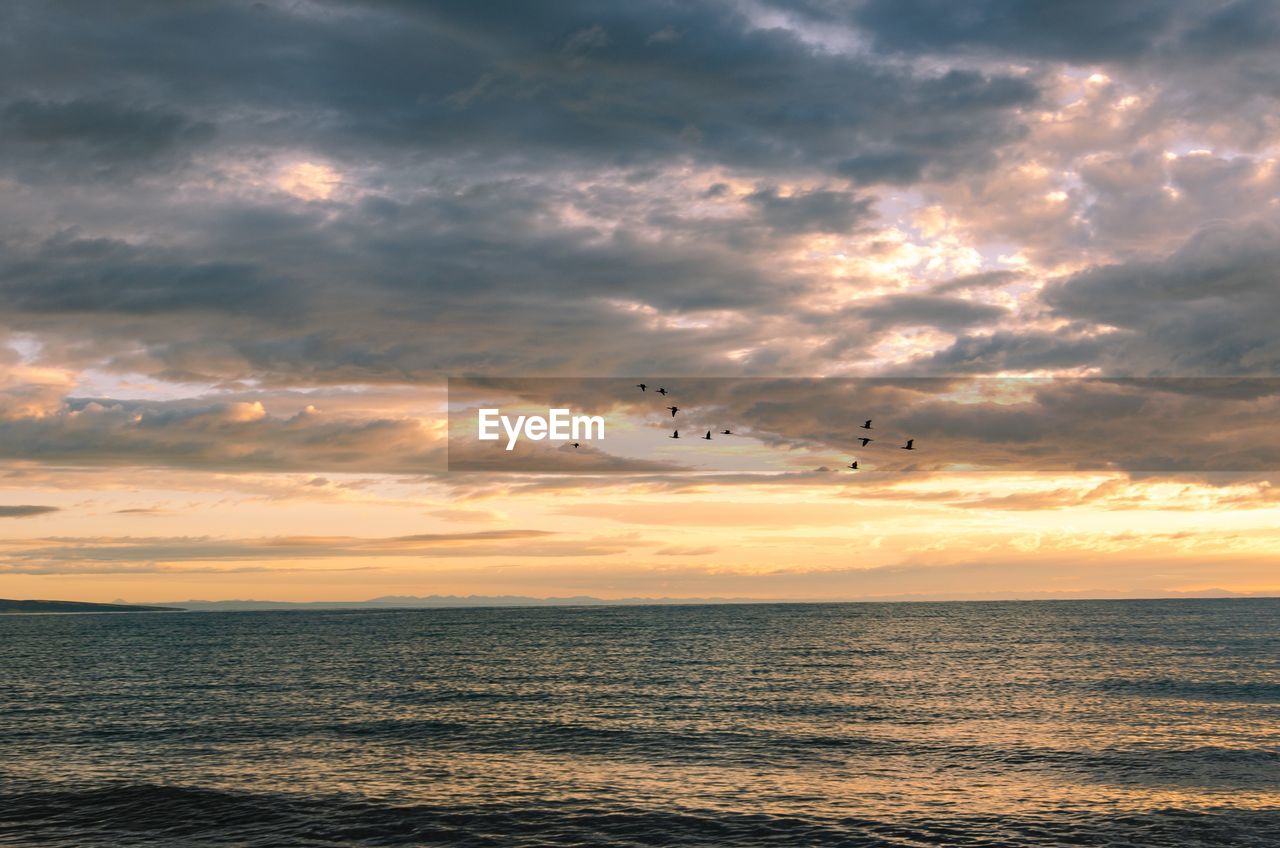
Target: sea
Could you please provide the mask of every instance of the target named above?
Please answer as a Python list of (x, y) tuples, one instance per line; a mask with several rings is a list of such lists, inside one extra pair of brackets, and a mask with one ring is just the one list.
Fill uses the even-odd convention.
[(1178, 600), (858, 604), (801, 604), (49, 615), (0, 616), (0, 844), (23, 846), (1107, 846), (1280, 846), (1280, 599)]

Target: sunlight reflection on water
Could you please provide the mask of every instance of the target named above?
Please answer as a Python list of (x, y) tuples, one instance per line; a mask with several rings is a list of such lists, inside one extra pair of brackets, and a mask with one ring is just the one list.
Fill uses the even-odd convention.
[(432, 838), (458, 844), (1060, 844), (1273, 844), (1280, 834), (1280, 658), (1276, 600), (805, 605), (38, 616), (1, 619), (0, 842), (49, 845), (202, 844), (413, 844)]

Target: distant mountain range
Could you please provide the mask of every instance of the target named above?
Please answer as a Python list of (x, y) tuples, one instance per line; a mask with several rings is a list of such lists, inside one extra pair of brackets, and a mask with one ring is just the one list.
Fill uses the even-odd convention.
[[(385, 596), (359, 601), (294, 602), (253, 600), (193, 600), (165, 602), (169, 606), (195, 611), (387, 609), (494, 607), (553, 607), (789, 603), (972, 602), (1023, 600), (1104, 600), (1088, 593), (1045, 593), (1018, 599), (987, 597), (960, 598), (919, 594), (873, 597), (858, 600), (780, 599), (709, 597), (676, 598), (662, 597), (634, 597), (615, 599), (603, 599), (592, 596), (538, 597), (514, 595), (473, 595)], [(1234, 598), (1257, 597), (1215, 588), (1183, 593), (1177, 592), (1155, 593), (1127, 598), (1131, 600), (1149, 599)]]
[(139, 605), (118, 603), (94, 603), (48, 600), (24, 600), (0, 599), (0, 614), (45, 613), (120, 613), (181, 611), (178, 607)]

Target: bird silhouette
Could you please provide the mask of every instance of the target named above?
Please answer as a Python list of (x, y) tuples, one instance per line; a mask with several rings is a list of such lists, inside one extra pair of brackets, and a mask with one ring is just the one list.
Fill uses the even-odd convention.
[(711, 440), (712, 438), (711, 431), (708, 430), (704, 436), (702, 438), (706, 440)]
[(576, 442), (575, 441), (572, 445), (575, 449), (580, 447), (580, 443)]
[(729, 429), (721, 430), (721, 434), (728, 435), (732, 435), (732, 433)]
[(854, 460), (855, 461), (852, 461), (848, 467), (851, 469), (856, 470), (858, 469), (858, 461)]
[(872, 420), (868, 418), (861, 427), (863, 429), (872, 429)]
[(647, 384), (642, 383), (640, 384), (636, 384), (636, 387), (641, 388), (642, 392), (647, 390)]
[(913, 443), (915, 439), (908, 439), (905, 445), (901, 447), (901, 449), (908, 450), (914, 450)]
[(680, 437), (679, 434), (678, 429), (674, 431), (673, 430), (673, 434), (668, 438), (678, 439)]
[(679, 407), (675, 406), (667, 407), (671, 412), (672, 417), (674, 418), (679, 410)]
[(668, 393), (666, 389), (662, 387), (657, 388), (657, 393), (664, 396)]
[(861, 442), (863, 447), (866, 447), (868, 443), (875, 440), (868, 437), (858, 437), (860, 442)]

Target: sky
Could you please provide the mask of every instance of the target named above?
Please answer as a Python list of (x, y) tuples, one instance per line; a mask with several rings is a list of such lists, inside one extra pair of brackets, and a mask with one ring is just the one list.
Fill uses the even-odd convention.
[[(212, 599), (335, 600), (434, 594), (831, 600), (1280, 594), (1280, 167), (1280, 7), (1270, 2), (976, 0), (557, 2), (43, 2), (14, 1), (0, 17), (0, 597), (149, 602)], [(734, 450), (771, 460), (768, 469), (674, 461), (665, 441), (653, 460), (536, 471), (459, 471), (448, 466), (448, 378), (555, 378), (622, 419), (634, 437), (667, 435), (661, 406), (583, 386), (669, 382), (697, 395), (703, 423), (735, 430)], [(856, 424), (873, 416), (891, 428), (879, 445), (859, 447)], [(732, 390), (765, 384), (784, 408)], [(890, 440), (919, 439), (908, 464)]]

